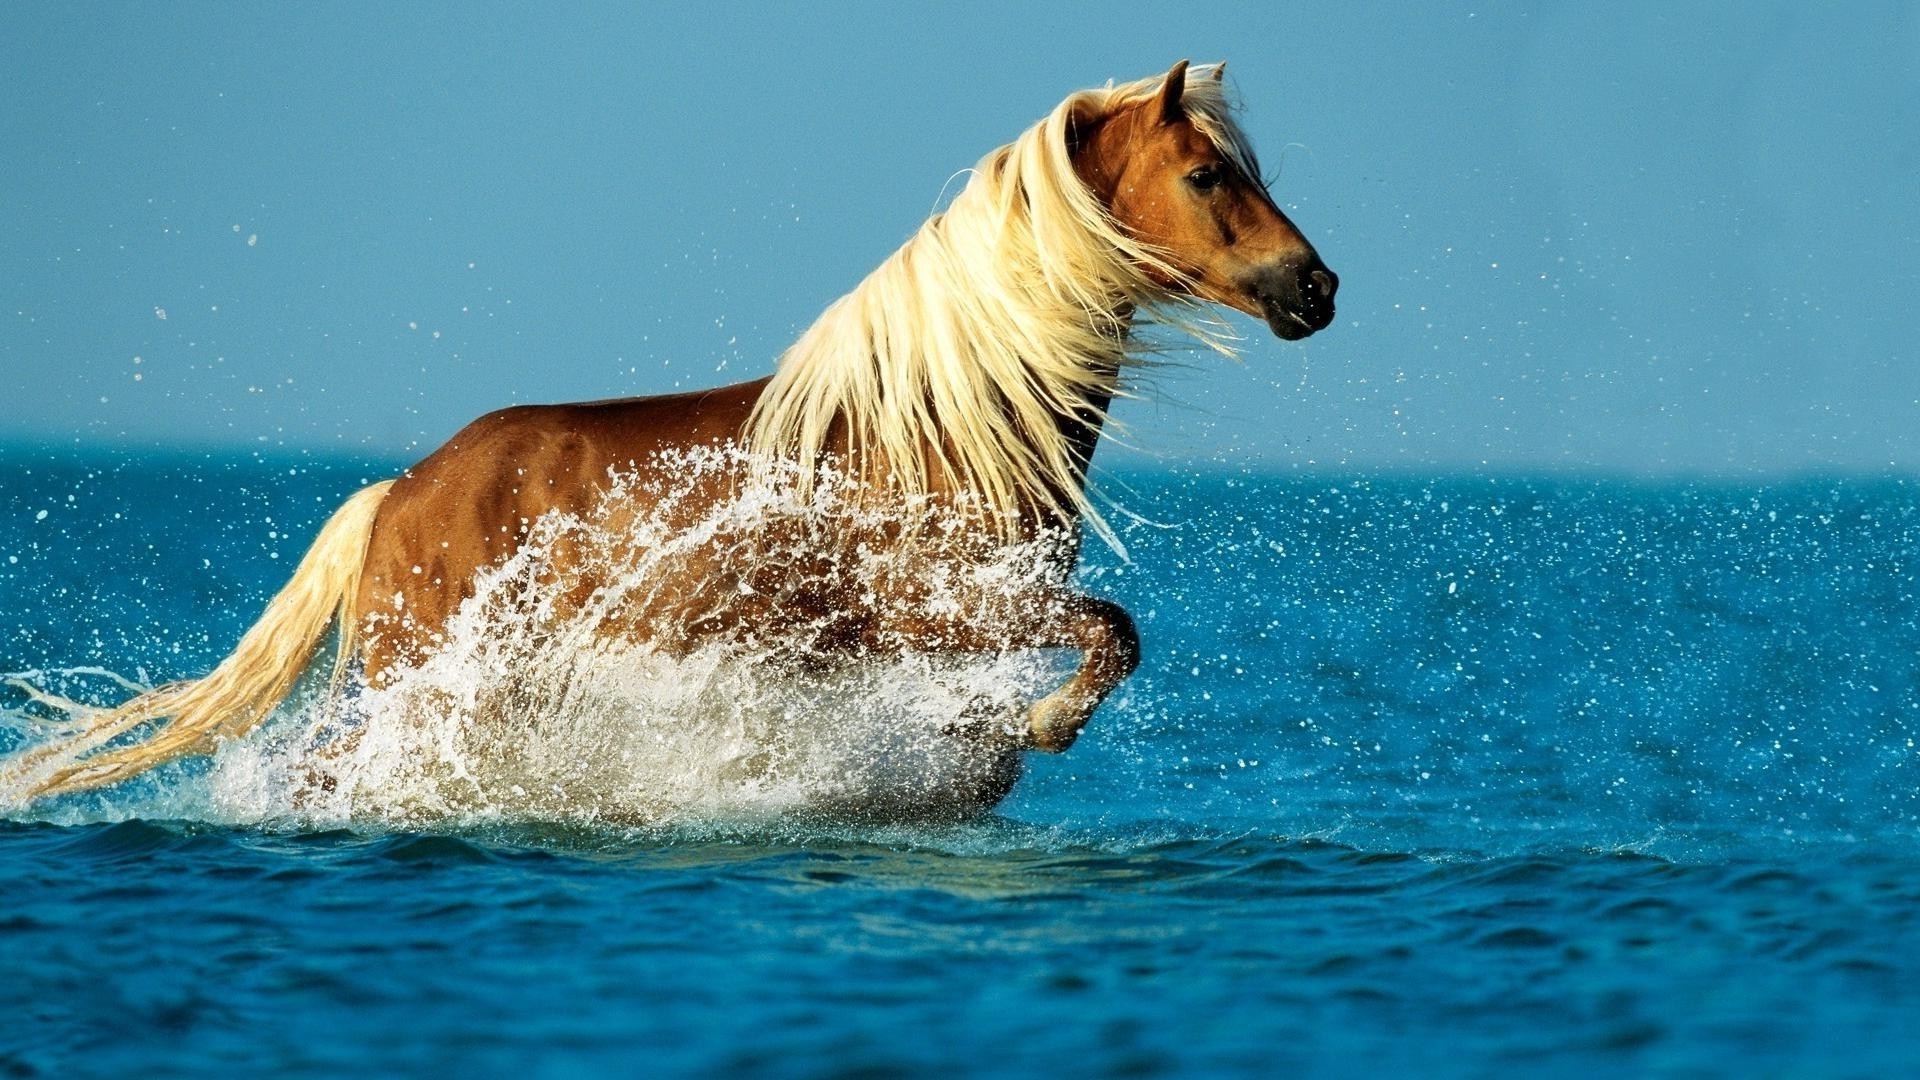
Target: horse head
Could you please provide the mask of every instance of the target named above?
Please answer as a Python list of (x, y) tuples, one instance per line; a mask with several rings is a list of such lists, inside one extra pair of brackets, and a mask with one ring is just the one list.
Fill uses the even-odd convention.
[[(1264, 319), (1275, 334), (1290, 341), (1304, 338), (1332, 323), (1338, 279), (1268, 193), (1249, 149), (1206, 129), (1182, 101), (1188, 92), (1188, 63), (1182, 60), (1167, 74), (1157, 93), (1111, 112), (1074, 118), (1068, 137), (1076, 171), (1124, 230), (1153, 250), (1165, 266), (1143, 267), (1155, 283), (1173, 292), (1193, 295)], [(1210, 79), (1217, 83), (1225, 66), (1214, 66)]]

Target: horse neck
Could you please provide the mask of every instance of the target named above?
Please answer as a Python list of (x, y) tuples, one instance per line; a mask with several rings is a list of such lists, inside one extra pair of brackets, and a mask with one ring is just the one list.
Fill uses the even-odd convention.
[[(1072, 416), (1063, 415), (1059, 419), (1059, 430), (1080, 467), (1083, 487), (1086, 472), (1103, 430), (1104, 422), (1113, 399), (1113, 392), (1090, 394), (1081, 408)], [(1101, 374), (1109, 386), (1117, 386), (1118, 368), (1110, 364), (1101, 363)]]
[[(1070, 415), (1064, 414), (1057, 418), (1058, 431), (1078, 466), (1077, 484), (1084, 492), (1093, 454), (1097, 447), (1114, 395), (1111, 391), (1089, 394), (1080, 408)], [(1104, 384), (1117, 390), (1119, 377), (1118, 366), (1103, 359), (1094, 362)], [(1133, 311), (1129, 305), (1115, 313), (1114, 323), (1123, 337), (1130, 332)], [(1077, 522), (1078, 515), (1067, 508), (1058, 512), (1065, 517), (1065, 524), (1071, 525)], [(1070, 507), (1074, 501), (1068, 499), (1065, 504)]]

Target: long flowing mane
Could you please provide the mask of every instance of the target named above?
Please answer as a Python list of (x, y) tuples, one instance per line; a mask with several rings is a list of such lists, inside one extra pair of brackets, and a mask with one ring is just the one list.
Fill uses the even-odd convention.
[[(1074, 451), (1075, 426), (1099, 426), (1126, 370), (1148, 362), (1147, 351), (1129, 331), (1135, 316), (1177, 327), (1219, 351), (1230, 352), (1220, 326), (1202, 320), (1188, 295), (1155, 282), (1184, 280), (1162, 255), (1125, 234), (1077, 174), (1070, 149), (1072, 128), (1152, 97), (1163, 81), (1152, 78), (1075, 93), (1014, 141), (984, 157), (959, 195), (851, 292), (834, 303), (785, 354), (745, 428), (748, 449), (799, 462), (802, 477), (813, 476), (839, 423), (843, 422), (850, 467), (912, 496), (955, 488), (979, 498), (1008, 539), (1018, 534), (1020, 516), (1034, 510), (1076, 512), (1109, 541), (1112, 533), (1087, 494), (1085, 467)], [(1188, 76), (1182, 103), (1195, 127), (1250, 176), (1260, 176), (1250, 146), (1233, 121), (1222, 84), (1204, 67)]]

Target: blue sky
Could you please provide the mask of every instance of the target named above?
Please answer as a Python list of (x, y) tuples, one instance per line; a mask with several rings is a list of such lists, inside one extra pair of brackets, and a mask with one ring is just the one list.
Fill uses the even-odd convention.
[(1176, 58), (1225, 59), (1279, 197), (1344, 281), (1336, 327), (1301, 345), (1272, 340), (1251, 320), (1244, 367), (1201, 356), (1122, 409), (1133, 446), (1106, 463), (1687, 474), (1920, 469), (1920, 377), (1913, 346), (1920, 275), (1920, 9), (1904, 5), (1291, 5), (713, 5), (697, 13), (635, 5), (41, 5), (0, 10), (0, 363), (11, 406), (0, 419), (0, 441), (424, 452), (474, 415), (510, 402), (588, 399), (711, 384), (764, 374), (781, 348), (927, 217), (947, 180), (1081, 86), (1161, 72)]

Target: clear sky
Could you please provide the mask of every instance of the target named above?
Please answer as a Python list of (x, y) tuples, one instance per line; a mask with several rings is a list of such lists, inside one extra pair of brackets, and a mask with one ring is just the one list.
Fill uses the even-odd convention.
[(1920, 8), (1909, 4), (1001, 4), (733, 5), (85, 4), (0, 6), (0, 441), (424, 452), (474, 415), (511, 402), (589, 399), (704, 385), (765, 374), (782, 346), (925, 219), (948, 180), (1081, 86), (1161, 72), (1177, 58), (1225, 59), (1281, 201), (1343, 279), (1337, 325), (1304, 344), (1281, 343), (1248, 319), (1244, 367), (1205, 357), (1155, 379), (1155, 400), (1123, 407), (1137, 450), (1105, 461), (1515, 471), (1580, 468), (1660, 474), (1920, 468)]

